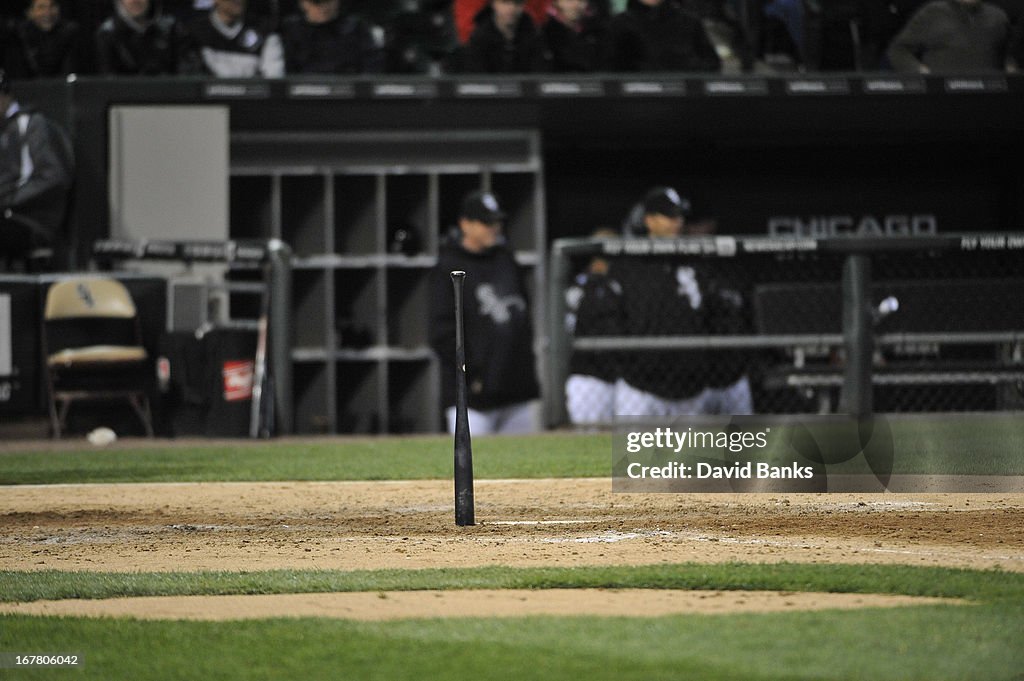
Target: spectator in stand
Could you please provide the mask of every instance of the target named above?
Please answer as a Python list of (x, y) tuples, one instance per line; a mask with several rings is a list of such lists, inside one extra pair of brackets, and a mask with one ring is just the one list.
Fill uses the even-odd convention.
[(0, 68), (0, 270), (11, 263), (26, 267), (39, 249), (53, 249), (60, 246), (68, 200), (74, 177), (74, 158), (70, 141), (65, 132), (45, 116), (19, 103), (12, 93), (11, 83), (4, 71)]
[(542, 41), (544, 46), (545, 69), (555, 73), (590, 72), (607, 70), (609, 41), (606, 17), (594, 8), (588, 0), (553, 0), (547, 17), (541, 28)]
[(438, 262), (431, 274), (430, 343), (440, 361), (442, 384), (442, 399), (449, 431), (455, 432), (455, 328), (453, 287), (449, 272), (459, 270), (466, 272), (464, 284), (465, 366), (470, 431), (475, 435), (532, 432), (539, 429), (539, 396), (531, 310), (522, 273), (503, 235), (503, 225), (506, 215), (494, 193), (476, 190), (463, 198), (458, 227), (440, 248)]
[(524, 0), (491, 0), (475, 17), (475, 26), (467, 44), (462, 47), (455, 70), (471, 73), (505, 74), (538, 72), (544, 70), (544, 51), (540, 36), (533, 21), (524, 10)]
[(76, 22), (64, 20), (60, 0), (30, 0), (26, 8), (24, 18), (13, 25), (9, 36), (4, 39), (5, 48), (4, 63), (9, 77), (16, 79), (59, 77), (79, 72), (81, 60), (81, 32)]
[[(454, 20), (456, 25), (458, 40), (463, 44), (467, 43), (475, 25), (475, 16), (488, 4), (489, 0), (454, 0), (453, 7)], [(551, 0), (526, 0), (525, 9), (536, 26), (543, 25)]]
[(700, 18), (705, 27), (706, 32), (721, 60), (721, 71), (748, 72), (752, 71), (754, 62), (754, 43), (750, 25), (743, 15), (743, 3), (738, 0), (677, 0), (683, 9)]
[(284, 48), (286, 73), (352, 74), (377, 73), (383, 71), (385, 62), (382, 37), (375, 36), (373, 27), (358, 14), (342, 12), (341, 0), (300, 0), (301, 14), (293, 14), (283, 19), (281, 31)]
[(994, 5), (982, 0), (933, 0), (920, 8), (891, 42), (887, 52), (889, 60), (895, 70), (910, 73), (939, 73), (993, 71), (1004, 71), (1007, 66), (1007, 52), (1010, 35), (1010, 23), (1006, 12)]
[(191, 51), (189, 42), (182, 26), (173, 16), (161, 14), (155, 10), (151, 0), (114, 0), (114, 14), (102, 23), (96, 34), (96, 60), (98, 73), (113, 75), (166, 75), (199, 73), (200, 69), (197, 55)]
[(629, 0), (626, 10), (613, 18), (611, 24), (611, 62), (613, 70), (630, 72), (641, 71), (667, 71), (718, 72), (721, 68), (721, 62), (700, 18), (682, 9), (672, 0)]
[(383, 22), (387, 34), (388, 71), (398, 73), (424, 73), (439, 75), (460, 44), (456, 32), (452, 9), (452, 0), (420, 0), (420, 2), (406, 4)]
[(206, 73), (216, 76), (235, 78), (253, 77), (276, 78), (284, 75), (284, 54), (280, 37), (261, 22), (250, 21), (246, 18), (247, 0), (215, 0), (213, 9), (206, 15), (198, 17), (189, 25), (189, 33)]

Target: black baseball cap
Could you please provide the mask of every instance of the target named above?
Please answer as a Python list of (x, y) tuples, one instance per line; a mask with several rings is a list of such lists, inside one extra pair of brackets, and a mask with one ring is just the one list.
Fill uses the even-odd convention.
[(690, 213), (690, 203), (688, 199), (681, 197), (674, 188), (663, 186), (652, 188), (645, 196), (643, 202), (644, 214), (657, 214), (672, 217), (680, 217)]
[(488, 224), (493, 224), (503, 222), (507, 216), (501, 208), (497, 197), (489, 191), (474, 191), (463, 199), (460, 216), (466, 219), (479, 221)]

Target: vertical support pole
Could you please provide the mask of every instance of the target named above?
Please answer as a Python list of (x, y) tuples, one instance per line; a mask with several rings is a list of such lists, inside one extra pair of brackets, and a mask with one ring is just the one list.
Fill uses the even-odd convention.
[(292, 327), (292, 251), (286, 243), (278, 239), (272, 239), (267, 243), (270, 268), (269, 291), (268, 339), (269, 343), (269, 367), (274, 386), (273, 394), (276, 426), (275, 432), (279, 434), (292, 434), (293, 428), (291, 335)]
[(566, 327), (566, 310), (565, 290), (568, 284), (568, 259), (564, 252), (565, 244), (557, 240), (552, 246), (549, 266), (548, 289), (548, 327), (549, 349), (548, 366), (549, 382), (548, 389), (545, 393), (545, 410), (548, 427), (557, 427), (563, 425), (567, 420), (565, 401), (565, 385), (568, 375), (568, 368), (570, 353), (569, 340)]
[(843, 387), (840, 402), (840, 411), (851, 416), (869, 416), (873, 410), (872, 364), (874, 349), (873, 326), (870, 297), (871, 277), (871, 259), (866, 253), (849, 254), (844, 264), (842, 278), (843, 304), (843, 330), (846, 359)]

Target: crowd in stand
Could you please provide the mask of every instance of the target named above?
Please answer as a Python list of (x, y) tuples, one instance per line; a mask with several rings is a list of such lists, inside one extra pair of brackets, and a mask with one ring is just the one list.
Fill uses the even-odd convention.
[(1024, 59), (1024, 0), (24, 0), (5, 3), (0, 18), (0, 66), (14, 79), (60, 77), (70, 74), (139, 75), (181, 74), (232, 77), (278, 77), (288, 74), (444, 73), (741, 72), (892, 70), (905, 72), (1014, 70)]

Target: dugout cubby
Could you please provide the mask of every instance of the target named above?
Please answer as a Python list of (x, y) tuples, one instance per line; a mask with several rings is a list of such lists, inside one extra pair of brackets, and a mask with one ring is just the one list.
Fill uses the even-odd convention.
[(339, 432), (352, 433), (375, 433), (386, 431), (386, 416), (381, 409), (383, 390), (380, 362), (353, 354), (346, 354), (339, 357), (335, 365), (337, 394), (335, 427)]
[(387, 345), (410, 350), (427, 347), (429, 341), (428, 334), (428, 318), (431, 301), (429, 282), (432, 269), (424, 266), (390, 267), (386, 275), (387, 297), (386, 309), (387, 319)]
[(292, 347), (298, 349), (324, 348), (330, 341), (331, 335), (327, 320), (328, 282), (319, 269), (305, 268), (296, 268), (293, 272), (292, 301), (293, 299), (292, 314), (295, 321), (292, 328)]
[(381, 334), (377, 318), (381, 303), (381, 273), (377, 267), (361, 267), (357, 268), (339, 267), (333, 271), (334, 285), (334, 309), (329, 318), (334, 320), (338, 348), (349, 350), (361, 350), (385, 344), (385, 337)]
[(376, 175), (345, 175), (335, 176), (333, 183), (333, 204), (331, 208), (333, 227), (333, 236), (330, 251), (341, 256), (366, 256), (378, 253), (381, 247), (381, 240), (378, 227), (383, 213), (379, 201), (383, 177)]
[(297, 432), (316, 434), (325, 434), (331, 432), (334, 416), (326, 411), (324, 395), (328, 393), (333, 383), (333, 377), (328, 375), (326, 362), (321, 358), (305, 358), (293, 362), (293, 395), (295, 415), (294, 426)]
[(436, 254), (438, 226), (437, 174), (414, 173), (413, 174), (387, 175), (384, 181), (384, 210), (385, 230), (382, 235), (385, 241), (379, 247), (400, 262), (404, 258), (412, 258), (426, 254)]
[(452, 378), (438, 376), (438, 364), (431, 354), (420, 351), (412, 351), (402, 356), (397, 356), (388, 364), (387, 403), (388, 431), (396, 433), (431, 432), (443, 427), (435, 388), (439, 379)]
[[(436, 357), (428, 345), (429, 277), (445, 232), (456, 224), (462, 196), (477, 188), (497, 191), (509, 216), (507, 231), (532, 292), (543, 291), (546, 234), (540, 137), (535, 131), (356, 132), (290, 131), (247, 132), (231, 136), (231, 238), (281, 238), (293, 250), (292, 335), (294, 425), (298, 433), (434, 432), (443, 427), (439, 403), (440, 387)], [(533, 296), (537, 329), (543, 329), (543, 296)]]
[(274, 224), (276, 216), (271, 200), (274, 194), (273, 188), (276, 178), (265, 175), (235, 175), (230, 178), (229, 187), (229, 230), (232, 238), (247, 239), (266, 239), (276, 236)]
[(280, 238), (290, 245), (294, 253), (301, 257), (324, 252), (328, 246), (322, 226), (325, 219), (327, 208), (325, 197), (327, 178), (321, 175), (286, 174), (279, 177), (280, 229)]

